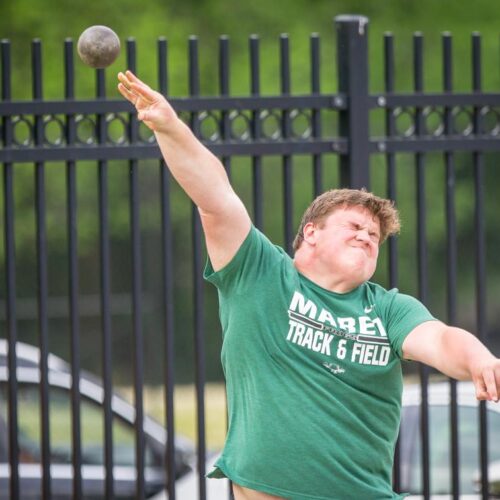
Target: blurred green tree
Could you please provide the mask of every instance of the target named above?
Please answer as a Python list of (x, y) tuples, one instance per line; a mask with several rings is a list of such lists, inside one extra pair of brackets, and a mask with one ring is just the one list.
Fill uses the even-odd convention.
[[(126, 40), (132, 36), (137, 42), (137, 71), (154, 87), (157, 81), (157, 38), (167, 37), (169, 50), (169, 96), (187, 96), (188, 90), (187, 38), (193, 33), (199, 36), (201, 88), (202, 95), (218, 94), (218, 36), (224, 33), (230, 37), (232, 95), (248, 95), (250, 86), (248, 36), (256, 32), (260, 37), (262, 94), (279, 94), (279, 34), (288, 33), (290, 37), (292, 93), (308, 93), (310, 84), (309, 35), (317, 31), (321, 37), (321, 92), (335, 92), (337, 87), (334, 15), (355, 12), (369, 17), (370, 87), (373, 93), (384, 89), (383, 34), (387, 31), (394, 33), (396, 52), (396, 91), (409, 92), (413, 87), (412, 33), (418, 29), (424, 32), (426, 91), (442, 90), (441, 33), (446, 30), (453, 34), (454, 89), (468, 92), (471, 87), (470, 35), (475, 30), (482, 32), (484, 90), (499, 92), (497, 20), (500, 6), (487, 0), (477, 0), (473, 6), (446, 0), (392, 0), (378, 3), (367, 0), (300, 0), (236, 2), (217, 0), (186, 0), (182, 2), (107, 0), (96, 2), (53, 0), (45, 3), (32, 0), (18, 0), (0, 5), (0, 37), (12, 41), (12, 99), (19, 100), (31, 99), (30, 42), (39, 37), (43, 44), (43, 91), (45, 99), (62, 99), (64, 91), (63, 41), (68, 37), (76, 42), (80, 33), (91, 24), (109, 25), (120, 35), (124, 48), (120, 57), (107, 71), (106, 86), (109, 98), (117, 98), (115, 73), (126, 66)], [(130, 289), (130, 241), (128, 197), (128, 170), (126, 162), (109, 162), (109, 204), (112, 247), (112, 286), (115, 299), (113, 327), (117, 380), (127, 383), (130, 379), (131, 324), (128, 293)], [(81, 270), (83, 366), (99, 372), (100, 327), (98, 317), (99, 268), (97, 194), (97, 170), (93, 162), (78, 163), (79, 249)], [(161, 381), (161, 302), (158, 173), (157, 161), (141, 162), (141, 214), (143, 245), (145, 307), (144, 318), (148, 381)], [(66, 305), (55, 299), (67, 293), (66, 217), (64, 164), (47, 164), (47, 218), (49, 249), (50, 293), (54, 303), (51, 318), (51, 348), (60, 355), (67, 353), (69, 343)], [(188, 381), (192, 378), (192, 329), (191, 207), (184, 194), (173, 183), (171, 204), (174, 215), (175, 286), (177, 369), (177, 380)], [(29, 302), (36, 294), (34, 183), (32, 165), (20, 165), (15, 168), (16, 242), (18, 277), (17, 297), (26, 301), (26, 314), (20, 318), (20, 339), (36, 343), (36, 324), (32, 317), (36, 308)], [(457, 175), (456, 205), (459, 231), (459, 322), (469, 328), (474, 328), (474, 199), (471, 155), (457, 154), (455, 158)], [(431, 309), (446, 320), (445, 227), (443, 154), (427, 155), (427, 223)], [(400, 289), (417, 294), (415, 256), (415, 204), (414, 159), (409, 155), (398, 155), (398, 200), (404, 223), (400, 244)], [(500, 266), (492, 250), (500, 243), (496, 219), (498, 180), (497, 153), (485, 155), (486, 182), (485, 193), (488, 252), (487, 260), (489, 295), (494, 298), (499, 291)], [(265, 158), (265, 209), (264, 230), (279, 244), (283, 244), (282, 192), (275, 189), (281, 180), (280, 158)], [(221, 378), (218, 356), (220, 342), (215, 293), (211, 286), (206, 288), (208, 378)], [(311, 158), (294, 158), (294, 224), (312, 197)], [(247, 157), (232, 160), (233, 183), (252, 211), (250, 163)], [(75, 59), (77, 99), (95, 96), (95, 73)], [(376, 155), (372, 160), (373, 191), (386, 194), (384, 157)], [(336, 157), (325, 157), (325, 188), (338, 186)], [(373, 113), (372, 133), (383, 133), (383, 113)], [(0, 245), (0, 300), (6, 296), (3, 282), (4, 248)], [(384, 252), (376, 278), (387, 285), (387, 270)], [(494, 325), (500, 317), (493, 303), (489, 305), (489, 325)], [(325, 117), (325, 130), (335, 130), (335, 113)], [(0, 220), (3, 220), (3, 189), (0, 193)]]

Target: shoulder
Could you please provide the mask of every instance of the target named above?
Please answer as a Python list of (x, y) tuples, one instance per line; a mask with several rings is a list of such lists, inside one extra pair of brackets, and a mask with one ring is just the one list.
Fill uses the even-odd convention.
[(245, 279), (255, 280), (270, 276), (274, 270), (279, 268), (281, 264), (287, 265), (289, 263), (293, 266), (292, 260), (282, 248), (272, 243), (269, 238), (253, 225), (252, 225), (248, 234), (231, 260), (219, 270), (215, 271), (209, 259), (205, 270), (205, 278), (215, 283), (238, 281)]
[(366, 293), (372, 297), (372, 299), (378, 301), (382, 305), (386, 305), (394, 300), (394, 298), (400, 294), (399, 290), (397, 288), (387, 289), (381, 285), (370, 281), (368, 281), (362, 285), (366, 288)]
[(372, 296), (377, 299), (385, 305), (394, 305), (396, 306), (410, 304), (421, 304), (421, 302), (416, 298), (408, 294), (401, 292), (398, 288), (394, 288), (388, 289), (379, 284), (369, 281), (365, 283), (366, 288)]
[(368, 281), (366, 284), (368, 290), (367, 294), (372, 304), (375, 304), (378, 311), (388, 322), (405, 320), (406, 322), (411, 318), (420, 320), (433, 317), (425, 305), (418, 299), (408, 294), (402, 292), (397, 288), (387, 289), (380, 285)]
[(244, 243), (243, 251), (254, 252), (263, 257), (267, 256), (272, 259), (287, 260), (291, 261), (291, 259), (283, 248), (275, 244), (261, 231), (253, 225), (252, 225), (249, 233)]

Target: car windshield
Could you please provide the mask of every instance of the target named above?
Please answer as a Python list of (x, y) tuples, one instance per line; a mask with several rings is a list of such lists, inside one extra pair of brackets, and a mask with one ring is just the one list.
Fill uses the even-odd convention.
[[(450, 407), (443, 405), (429, 406), (430, 446), (430, 470), (431, 494), (451, 494), (450, 413)], [(422, 458), (420, 434), (420, 406), (413, 405), (404, 407), (403, 411), (401, 433), (401, 468), (402, 490), (414, 494), (422, 494)], [(460, 490), (461, 494), (471, 494), (476, 492), (475, 483), (480, 468), (478, 408), (470, 406), (459, 406), (459, 448)], [(500, 413), (488, 410), (488, 443), (500, 443)], [(489, 463), (500, 460), (500, 446), (489, 446)]]
[[(23, 383), (18, 385), (18, 422), (20, 453), (20, 463), (39, 463), (41, 455), (40, 422), (40, 407), (39, 386), (32, 384)], [(50, 435), (51, 457), (52, 463), (71, 463), (72, 456), (71, 427), (71, 403), (69, 391), (62, 388), (51, 386), (50, 391)], [(104, 414), (103, 407), (88, 398), (82, 397), (81, 402), (81, 430), (82, 464), (87, 465), (104, 465)], [(135, 466), (135, 435), (133, 426), (129, 423), (114, 415), (113, 422), (113, 457), (114, 465)], [(6, 430), (7, 414), (7, 388), (6, 383), (0, 383), (0, 420), (5, 431), (0, 433), (0, 449), (5, 450), (0, 461), (7, 461), (8, 451), (8, 442)], [(147, 466), (160, 465), (150, 447), (146, 442), (145, 457)]]

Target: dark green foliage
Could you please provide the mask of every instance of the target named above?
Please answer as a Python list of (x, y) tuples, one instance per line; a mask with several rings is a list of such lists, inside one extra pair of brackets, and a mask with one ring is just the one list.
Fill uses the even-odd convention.
[[(236, 95), (249, 94), (248, 36), (255, 32), (261, 36), (261, 85), (263, 94), (279, 94), (279, 34), (290, 34), (292, 83), (292, 93), (309, 92), (309, 35), (317, 31), (322, 37), (322, 92), (336, 91), (336, 52), (333, 16), (343, 13), (359, 13), (370, 17), (370, 91), (383, 91), (383, 32), (390, 31), (395, 35), (397, 92), (409, 92), (412, 88), (412, 33), (417, 30), (425, 32), (425, 90), (442, 90), (441, 33), (448, 29), (454, 36), (454, 87), (460, 91), (471, 90), (470, 35), (476, 29), (483, 34), (483, 89), (494, 92), (499, 90), (498, 52), (500, 4), (487, 0), (470, 3), (431, 0), (351, 1), (302, 0), (237, 2), (218, 0), (185, 0), (181, 2), (116, 0), (84, 1), (53, 0), (49, 2), (3, 1), (0, 7), (0, 37), (12, 40), (13, 100), (31, 99), (30, 41), (37, 36), (43, 40), (44, 96), (47, 100), (63, 98), (63, 40), (69, 36), (75, 43), (83, 30), (94, 23), (108, 25), (121, 37), (122, 54), (107, 72), (107, 93), (117, 99), (115, 73), (126, 67), (125, 40), (132, 35), (137, 42), (138, 74), (156, 87), (157, 78), (157, 38), (164, 35), (169, 42), (169, 95), (187, 96), (187, 37), (195, 33), (200, 39), (201, 92), (205, 95), (218, 94), (218, 36), (226, 33), (231, 39), (231, 92)], [(116, 297), (113, 321), (114, 352), (117, 381), (130, 382), (132, 351), (129, 290), (130, 242), (128, 195), (128, 169), (126, 163), (114, 162), (109, 166), (112, 291)], [(98, 255), (97, 173), (95, 164), (81, 162), (78, 167), (79, 218), (78, 225), (81, 274), (83, 366), (99, 372), (100, 330), (98, 315), (99, 270)], [(161, 249), (159, 230), (158, 167), (154, 161), (141, 163), (141, 208), (144, 272), (144, 322), (148, 381), (160, 382), (162, 375), (161, 271), (158, 256)], [(47, 165), (49, 276), (51, 302), (51, 349), (67, 358), (69, 341), (66, 302), (56, 300), (67, 293), (65, 170), (62, 164)], [(176, 185), (172, 185), (172, 208), (174, 215), (175, 287), (177, 365), (178, 381), (190, 381), (192, 376), (192, 331), (191, 206)], [(474, 219), (472, 155), (456, 155), (457, 189), (456, 201), (459, 245), (459, 323), (474, 330)], [(431, 310), (446, 320), (446, 276), (444, 191), (445, 187), (443, 155), (433, 154), (427, 157), (428, 242)], [(28, 300), (36, 296), (36, 274), (33, 170), (31, 165), (18, 165), (15, 171), (16, 231), (18, 298)], [(416, 295), (414, 159), (408, 155), (398, 156), (398, 202), (403, 216), (403, 233), (400, 239), (400, 288)], [(500, 268), (494, 253), (500, 244), (498, 225), (498, 154), (485, 156), (488, 268), (489, 297), (498, 297)], [(264, 161), (265, 231), (279, 244), (283, 244), (281, 188), (281, 159), (269, 158)], [(206, 300), (208, 377), (221, 378), (218, 357), (220, 342), (215, 291), (207, 286)], [(311, 158), (294, 158), (294, 224), (312, 197)], [(252, 212), (250, 161), (246, 158), (232, 159), (233, 184)], [(95, 93), (95, 74), (76, 58), (76, 98), (91, 98)], [(37, 343), (34, 307), (28, 305), (19, 322), (19, 339)], [(385, 163), (382, 156), (372, 158), (373, 191), (386, 194)], [(336, 157), (331, 156), (324, 159), (325, 188), (338, 186)], [(3, 231), (0, 235), (0, 298), (5, 299)], [(493, 326), (500, 318), (491, 298), (488, 322), (492, 336), (500, 334)], [(377, 279), (387, 285), (386, 256), (383, 251)], [(373, 118), (372, 133), (383, 133), (383, 114)], [(334, 127), (335, 114), (325, 116), (325, 129)], [(0, 182), (0, 218), (3, 222), (3, 186)]]

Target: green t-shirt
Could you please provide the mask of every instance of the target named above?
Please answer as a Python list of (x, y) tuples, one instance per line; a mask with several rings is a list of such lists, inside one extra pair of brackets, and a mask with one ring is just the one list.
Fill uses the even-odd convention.
[(391, 478), (394, 448), (399, 426), (402, 387), (401, 348), (406, 335), (419, 324), (434, 318), (420, 302), (413, 298), (368, 282), (348, 293), (340, 294), (323, 289), (299, 273), (288, 255), (253, 227), (230, 263), (216, 273), (208, 262), (204, 277), (218, 287), (221, 322), (223, 330), (222, 362), (227, 384), (229, 427), (224, 449), (210, 477), (226, 477), (243, 486), (294, 500), (327, 499), (384, 499), (403, 498), (392, 491)]

